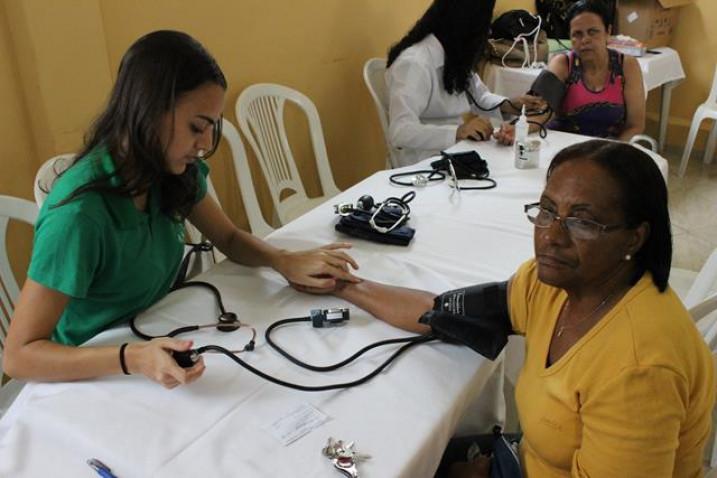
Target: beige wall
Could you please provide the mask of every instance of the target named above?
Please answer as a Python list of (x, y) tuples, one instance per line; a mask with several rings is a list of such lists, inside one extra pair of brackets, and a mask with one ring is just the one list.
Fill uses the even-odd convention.
[[(274, 82), (284, 84), (304, 92), (315, 102), (321, 116), (331, 164), (339, 188), (348, 187), (384, 165), (385, 150), (378, 120), (362, 80), (361, 69), (366, 58), (384, 56), (388, 46), (405, 32), (428, 5), (429, 0), (298, 0), (275, 2), (255, 0), (0, 0), (0, 172), (0, 193), (31, 198), (34, 173), (42, 162), (53, 155), (74, 150), (81, 144), (82, 134), (94, 115), (100, 110), (113, 80), (121, 55), (135, 38), (153, 29), (168, 28), (185, 30), (203, 42), (216, 56), (230, 82), (226, 116), (235, 123), (234, 102), (242, 89), (255, 82)], [(688, 78), (675, 92), (668, 141), (682, 146), (693, 110), (706, 97), (717, 56), (717, 33), (706, 24), (717, 14), (717, 1), (699, 0), (684, 10), (672, 42), (682, 56)], [(246, 227), (246, 221), (225, 149), (212, 162), (215, 183), (226, 210), (237, 224)], [(297, 147), (298, 161), (311, 195), (319, 191), (307, 140), (302, 137), (306, 125), (291, 111), (292, 136), (302, 138)], [(533, 9), (534, 0), (497, 0), (496, 13), (515, 8)], [(13, 248), (16, 256), (26, 255), (29, 241), (23, 239)], [(658, 93), (651, 93), (650, 118), (656, 118)], [(268, 194), (259, 186), (266, 217), (270, 217)]]

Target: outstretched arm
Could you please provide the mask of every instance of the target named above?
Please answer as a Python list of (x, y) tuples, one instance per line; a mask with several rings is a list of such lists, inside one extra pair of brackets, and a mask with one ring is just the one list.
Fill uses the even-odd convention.
[(233, 261), (248, 266), (270, 266), (281, 274), (293, 285), (301, 285), (319, 288), (333, 288), (337, 279), (351, 282), (360, 280), (349, 272), (350, 267), (357, 269), (359, 265), (343, 250), (352, 246), (348, 243), (336, 243), (305, 251), (288, 251), (277, 248), (259, 238), (237, 228), (213, 199), (206, 194), (194, 207), (189, 217), (190, 221), (223, 253)]
[(368, 312), (374, 316), (396, 327), (421, 334), (428, 334), (431, 330), (429, 326), (418, 323), (419, 318), (426, 312), (432, 309), (435, 294), (425, 291), (388, 285), (366, 280), (359, 283), (340, 283), (334, 293), (337, 297), (342, 298)]
[[(23, 287), (12, 318), (6, 341), (2, 367), (9, 376), (20, 379), (38, 381), (71, 381), (122, 373), (119, 358), (119, 346), (93, 347), (78, 347), (63, 345), (50, 340), (53, 331), (70, 298), (66, 295), (44, 286), (28, 278)], [(161, 338), (148, 342), (132, 343), (125, 349), (125, 363), (130, 373), (143, 375), (167, 388), (173, 388), (180, 384), (188, 384), (200, 377), (205, 369), (202, 359), (191, 368), (185, 369), (179, 367), (170, 355), (170, 351), (186, 351), (192, 346), (190, 341), (167, 338)]]

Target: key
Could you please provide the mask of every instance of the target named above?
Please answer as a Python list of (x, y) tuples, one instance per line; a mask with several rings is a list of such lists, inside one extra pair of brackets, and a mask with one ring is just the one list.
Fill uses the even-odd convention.
[(333, 460), (334, 466), (336, 468), (346, 476), (350, 478), (358, 478), (358, 471), (356, 465), (351, 457), (338, 457)]
[(336, 443), (334, 441), (332, 437), (329, 437), (327, 441), (327, 445), (322, 449), (322, 454), (330, 459), (333, 459), (337, 457)]

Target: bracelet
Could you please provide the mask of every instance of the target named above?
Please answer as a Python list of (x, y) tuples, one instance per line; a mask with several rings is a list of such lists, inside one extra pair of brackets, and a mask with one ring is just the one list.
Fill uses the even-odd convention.
[(119, 359), (122, 371), (125, 375), (130, 375), (130, 373), (127, 368), (125, 357), (125, 350), (129, 343), (125, 343), (120, 346), (119, 351)]

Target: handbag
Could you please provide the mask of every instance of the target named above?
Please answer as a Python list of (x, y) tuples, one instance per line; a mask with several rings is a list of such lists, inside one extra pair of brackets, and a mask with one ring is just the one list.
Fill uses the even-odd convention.
[(491, 36), (487, 43), (487, 56), (490, 62), (512, 67), (525, 67), (547, 62), (549, 51), (547, 36), (541, 29), (542, 21), (540, 16), (535, 16), (525, 10), (518, 9), (505, 12), (496, 19), (491, 26)]

